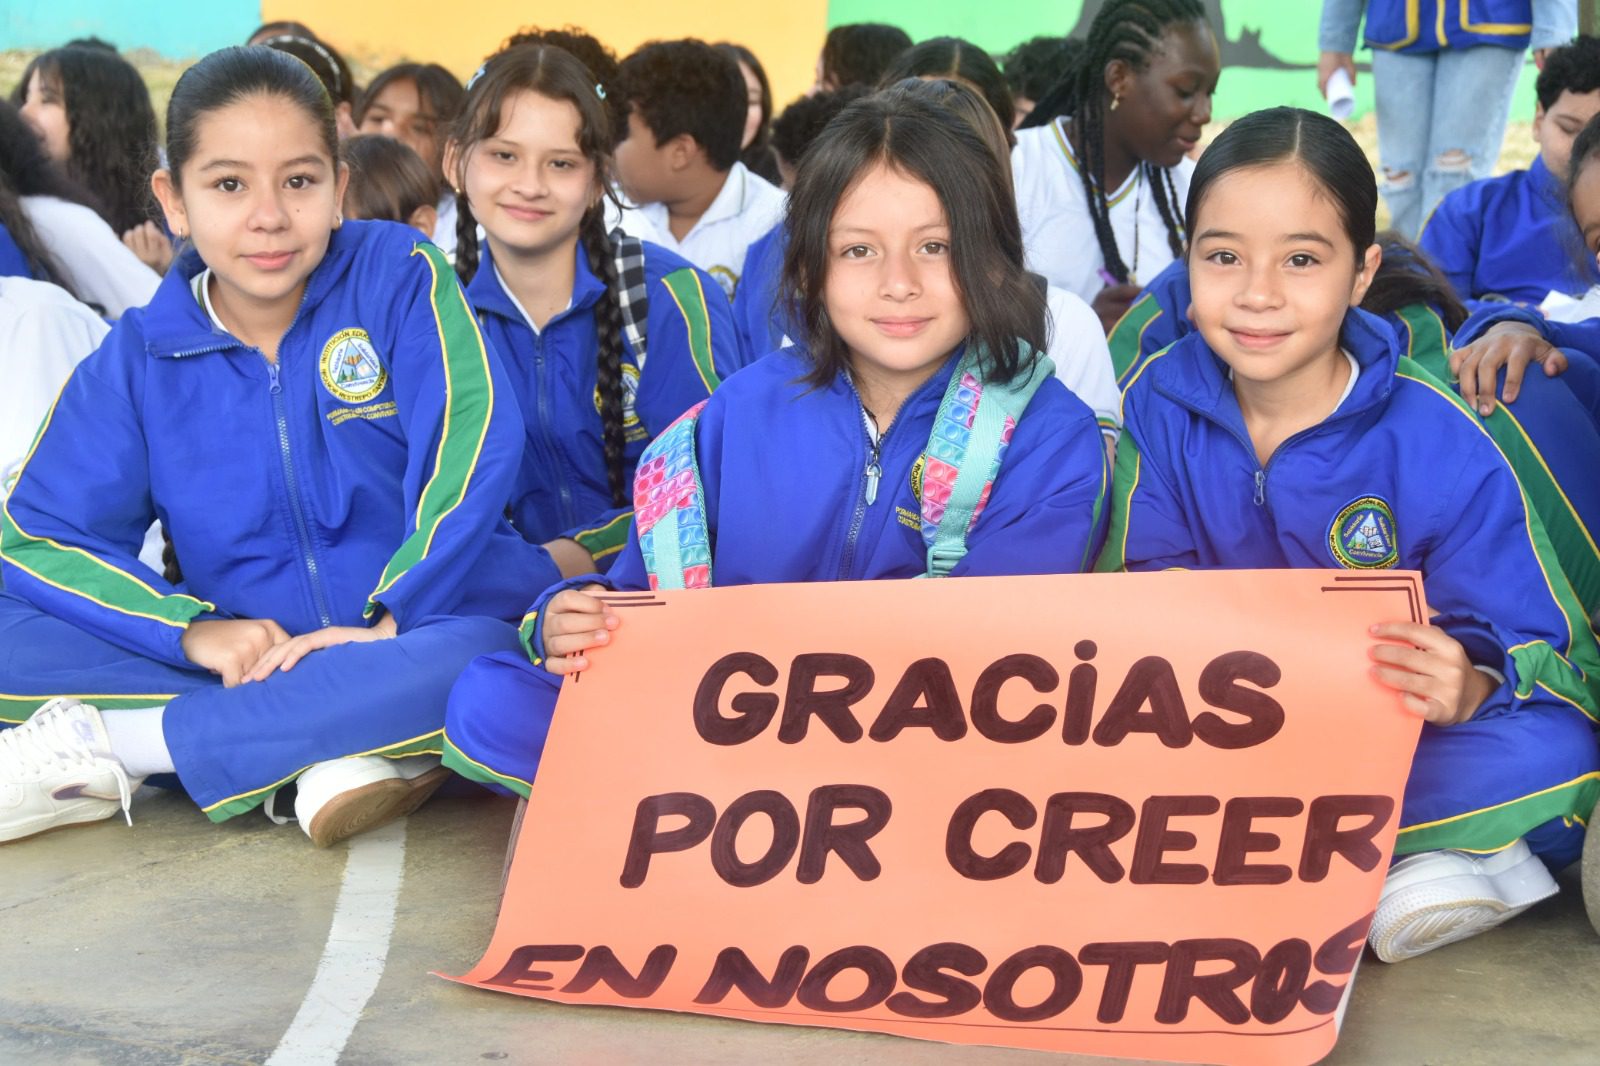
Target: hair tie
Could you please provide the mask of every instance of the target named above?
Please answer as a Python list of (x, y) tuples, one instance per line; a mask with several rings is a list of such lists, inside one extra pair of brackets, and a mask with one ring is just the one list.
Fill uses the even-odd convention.
[(468, 80), (465, 86), (465, 91), (470, 92), (478, 81), (484, 76), (487, 66), (487, 61), (480, 65), (472, 76)]
[(594, 88), (598, 98), (605, 101), (607, 95), (603, 84), (597, 83)]

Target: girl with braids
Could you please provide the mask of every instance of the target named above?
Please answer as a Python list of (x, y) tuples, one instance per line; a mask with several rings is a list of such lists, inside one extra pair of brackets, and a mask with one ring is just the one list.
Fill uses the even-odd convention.
[(446, 723), (446, 761), (460, 773), (507, 792), (528, 795), (563, 675), (592, 668), (586, 651), (633, 639), (594, 591), (720, 587), (759, 583), (853, 581), (1073, 572), (1086, 568), (1102, 540), (1107, 458), (1092, 413), (1056, 379), (1044, 348), (1044, 293), (1024, 269), (1020, 232), (1000, 156), (962, 116), (898, 86), (857, 101), (836, 117), (802, 158), (791, 199), (781, 292), (792, 295), (797, 344), (761, 357), (660, 435), (645, 454), (634, 488), (637, 518), (626, 548), (604, 578), (582, 577), (547, 589), (522, 627), (530, 657), (487, 656), (470, 665), (452, 692)]
[[(637, 459), (650, 439), (743, 363), (729, 307), (712, 279), (663, 247), (606, 234), (604, 223), (611, 137), (607, 108), (584, 64), (557, 47), (521, 44), (494, 55), (475, 78), (445, 154), (445, 170), (458, 191), (456, 266), (485, 333), (505, 360), (526, 424), (524, 454), (509, 513), (522, 536), (549, 549), (565, 577), (606, 569), (625, 541), (630, 516), (629, 491)], [(530, 602), (541, 588), (522, 589)], [(480, 248), (477, 232), (481, 224), (487, 240)]]
[(1140, 285), (1182, 255), (1186, 238), (1182, 209), (1194, 163), (1186, 158), (1211, 116), (1211, 100), (1219, 75), (1219, 52), (1199, 0), (1109, 0), (1093, 21), (1080, 61), (1040, 100), (1020, 129), (1012, 160), (1015, 185), (1029, 267), (1092, 304), (1107, 333), (1138, 293)]

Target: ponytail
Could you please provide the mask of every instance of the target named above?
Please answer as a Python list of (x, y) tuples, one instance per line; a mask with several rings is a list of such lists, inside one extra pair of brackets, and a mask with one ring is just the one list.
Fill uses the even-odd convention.
[(627, 506), (630, 494), (625, 472), (625, 439), (622, 368), (624, 326), (618, 294), (619, 281), (612, 244), (604, 229), (604, 207), (597, 206), (586, 213), (580, 227), (580, 242), (586, 253), (591, 272), (603, 283), (604, 289), (595, 307), (594, 314), (598, 337), (597, 354), (597, 387), (602, 427), (602, 446), (614, 506)]
[(471, 209), (468, 197), (462, 192), (455, 195), (457, 211), (456, 220), (456, 242), (454, 268), (463, 285), (470, 282), (477, 272), (480, 260), (480, 252), (477, 234), (477, 223)]

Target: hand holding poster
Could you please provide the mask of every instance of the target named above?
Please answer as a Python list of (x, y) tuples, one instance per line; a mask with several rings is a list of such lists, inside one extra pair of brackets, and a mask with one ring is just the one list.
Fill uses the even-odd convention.
[(1327, 1054), (1396, 835), (1401, 793), (1420, 725), (1367, 671), (1372, 622), (1425, 618), (1417, 575), (1238, 571), (764, 586), (609, 597), (624, 619), (613, 647), (594, 651), (592, 668), (565, 686), (521, 831), (498, 926), (485, 958), (463, 980), (484, 987), (571, 1003), (611, 1003), (1077, 1053), (1247, 1064), (1308, 1064)]

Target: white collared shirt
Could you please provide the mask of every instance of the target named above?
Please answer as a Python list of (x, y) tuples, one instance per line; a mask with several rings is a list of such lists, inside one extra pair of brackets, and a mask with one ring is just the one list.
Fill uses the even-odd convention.
[[(1028, 268), (1089, 302), (1107, 285), (1100, 275), (1105, 264), (1096, 237), (1076, 159), (1066, 137), (1067, 118), (1059, 118), (1050, 125), (1019, 131), (1012, 155), (1013, 176)], [(1149, 281), (1173, 261), (1166, 226), (1140, 166), (1108, 198), (1111, 226), (1120, 255), (1138, 285)], [(1185, 157), (1172, 171), (1177, 197), (1175, 217), (1181, 216), (1195, 162)]]
[[(716, 198), (681, 242), (671, 235), (669, 210), (664, 203), (645, 204), (624, 213), (620, 223), (631, 236), (661, 244), (713, 276), (731, 301), (741, 276), (748, 247), (783, 219), (786, 193), (747, 169), (742, 162), (735, 162)], [(648, 224), (642, 227), (631, 216), (637, 213)]]

